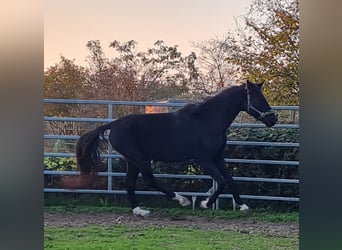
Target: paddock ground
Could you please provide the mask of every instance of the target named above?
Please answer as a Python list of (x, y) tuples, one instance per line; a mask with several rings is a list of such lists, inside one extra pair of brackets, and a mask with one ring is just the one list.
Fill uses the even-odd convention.
[(170, 226), (192, 228), (211, 230), (215, 229), (226, 230), (249, 234), (254, 234), (277, 237), (294, 238), (299, 238), (299, 227), (298, 223), (292, 222), (271, 222), (257, 221), (250, 219), (215, 219), (193, 216), (164, 216), (152, 214), (145, 219), (128, 214), (102, 213), (77, 213), (73, 212), (63, 213), (52, 213), (44, 212), (44, 225), (51, 227), (81, 227), (90, 225), (94, 225), (108, 227), (117, 225), (140, 226), (138, 227), (149, 226), (159, 226), (163, 227)]

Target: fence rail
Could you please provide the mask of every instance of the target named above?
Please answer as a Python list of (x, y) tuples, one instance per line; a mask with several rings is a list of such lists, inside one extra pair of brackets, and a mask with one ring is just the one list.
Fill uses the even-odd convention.
[[(110, 122), (114, 120), (113, 115), (113, 107), (118, 106), (149, 106), (182, 107), (187, 103), (177, 102), (147, 102), (125, 101), (88, 100), (51, 99), (45, 99), (44, 104), (73, 104), (96, 105), (102, 105), (107, 106), (107, 118), (66, 117), (44, 117), (44, 122), (71, 122), (102, 123)], [(108, 159), (107, 172), (100, 172), (98, 176), (105, 176), (109, 179), (107, 189), (84, 189), (70, 190), (58, 188), (44, 188), (44, 192), (49, 193), (85, 193), (108, 194), (126, 194), (126, 190), (119, 190), (113, 189), (113, 177), (124, 177), (126, 173), (120, 173), (112, 172), (112, 159), (123, 159), (122, 155), (113, 153), (109, 145), (107, 154), (101, 154), (101, 157)], [(175, 174), (155, 174), (155, 178), (180, 179), (191, 179), (212, 180), (213, 187), (207, 192), (178, 192), (183, 195), (191, 196), (193, 201), (193, 207), (197, 197), (202, 196), (208, 196), (216, 184), (209, 175)], [(294, 161), (255, 159), (233, 159), (225, 158), (225, 163), (261, 164), (295, 166), (299, 167), (299, 161)], [(276, 142), (269, 142), (247, 141), (237, 140), (233, 141), (227, 140), (227, 145), (252, 146), (275, 147), (285, 147), (298, 148), (300, 143)], [(251, 177), (233, 177), (233, 180), (247, 182), (260, 182), (298, 185), (300, 180), (294, 179), (262, 178)], [(246, 199), (278, 201), (299, 202), (299, 197), (285, 197), (261, 195), (241, 195), (241, 197)], [(49, 134), (44, 134), (44, 140), (76, 140), (80, 137), (76, 135)], [(251, 128), (262, 128), (266, 126), (260, 123), (240, 122), (234, 121), (230, 127)], [(77, 171), (56, 171), (44, 170), (44, 176), (69, 175), (77, 175)], [(44, 157), (75, 157), (74, 153), (70, 152), (44, 152)], [(299, 106), (271, 106), (275, 110), (287, 110), (291, 112), (299, 112)], [(275, 128), (299, 129), (299, 124), (278, 124), (273, 127)], [(159, 195), (163, 193), (155, 191), (148, 191), (140, 190), (136, 192), (139, 195)], [(231, 194), (221, 194), (218, 198), (227, 198), (232, 199)], [(219, 206), (219, 200), (215, 205), (217, 209)]]

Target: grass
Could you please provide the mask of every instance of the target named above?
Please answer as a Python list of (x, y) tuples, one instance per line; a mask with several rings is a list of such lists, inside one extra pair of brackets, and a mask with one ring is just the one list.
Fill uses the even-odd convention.
[[(118, 250), (139, 250), (170, 249), (174, 250), (181, 249), (196, 249), (207, 250), (216, 249), (247, 250), (251, 249), (256, 250), (286, 250), (284, 249), (294, 250), (298, 249), (298, 238), (286, 238), (235, 232), (227, 230), (212, 229), (208, 230), (196, 228), (169, 226), (130, 226), (126, 225), (104, 226), (98, 226), (90, 225), (81, 227), (53, 227), (49, 226), (44, 228), (44, 249), (61, 250), (78, 250), (84, 249), (88, 250), (97, 249), (109, 250), (113, 249)], [(147, 204), (144, 208), (150, 209), (153, 214), (174, 218), (185, 216), (198, 216), (207, 218), (230, 219), (246, 220), (251, 219), (256, 221), (275, 222), (287, 222), (298, 223), (299, 219), (299, 212), (280, 212), (264, 209), (253, 209), (251, 213), (246, 214), (229, 209), (223, 210), (205, 210), (197, 209), (193, 211), (190, 207), (184, 208), (175, 207), (167, 208), (165, 201), (162, 208), (157, 205), (151, 206)], [(131, 209), (125, 205), (123, 206), (101, 202), (97, 205), (82, 204), (80, 199), (76, 199), (71, 202), (69, 201), (46, 203), (44, 210), (49, 213), (73, 213), (96, 214), (101, 213), (132, 214)]]
[(252, 235), (239, 233), (226, 230), (206, 230), (185, 228), (169, 227), (158, 227), (154, 226), (144, 227), (130, 227), (121, 225), (113, 227), (104, 227), (90, 226), (79, 228), (66, 228), (68, 227), (59, 228), (49, 227), (45, 228), (44, 243), (44, 249), (51, 249), (60, 250), (65, 249), (80, 250), (103, 249), (108, 250), (113, 249), (117, 250), (124, 249), (135, 250), (186, 249), (196, 249), (206, 250), (215, 249), (252, 250), (263, 249), (267, 250), (272, 249), (288, 249), (293, 250), (298, 249), (298, 239), (281, 238)]

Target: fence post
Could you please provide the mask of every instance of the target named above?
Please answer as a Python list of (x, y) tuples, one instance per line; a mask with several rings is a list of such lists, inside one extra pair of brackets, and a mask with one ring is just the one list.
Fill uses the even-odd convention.
[[(112, 169), (112, 157), (110, 156), (112, 153), (112, 147), (108, 140), (108, 153), (109, 157), (107, 159), (107, 170), (108, 174), (107, 181), (107, 188), (108, 190), (112, 190), (112, 175), (111, 177)], [(108, 104), (108, 119), (112, 120), (113, 112), (112, 104)]]

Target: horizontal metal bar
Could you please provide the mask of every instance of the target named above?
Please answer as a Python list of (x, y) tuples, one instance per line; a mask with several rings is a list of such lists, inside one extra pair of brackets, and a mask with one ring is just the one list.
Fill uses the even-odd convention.
[(227, 140), (227, 145), (234, 145), (251, 146), (264, 146), (281, 147), (299, 147), (299, 143), (295, 143), (279, 142), (268, 142), (250, 141), (241, 141), (235, 140), (233, 141)]
[[(44, 121), (56, 121), (75, 122), (89, 122), (108, 123), (113, 121), (116, 119), (98, 118), (87, 118), (67, 117), (48, 117), (44, 116)], [(250, 128), (266, 128), (266, 125), (265, 125), (261, 123), (233, 123), (232, 122), (231, 127)], [(277, 124), (272, 127), (273, 128), (287, 128), (298, 129), (300, 125), (296, 124)]]
[(56, 139), (71, 140), (77, 140), (81, 137), (77, 135), (56, 135), (46, 134), (48, 135), (44, 135), (43, 138), (46, 139)]
[[(241, 141), (235, 140), (233, 141), (227, 140), (226, 144), (228, 145), (232, 145), (251, 146), (263, 146), (282, 147), (299, 147), (299, 143), (276, 142), (268, 142), (262, 141), (264, 142), (254, 141)], [(48, 134), (43, 136), (44, 139), (54, 139), (73, 140), (77, 140), (81, 137), (77, 135), (52, 135)]]
[(113, 119), (103, 118), (86, 118), (68, 117), (44, 117), (44, 121), (58, 121), (75, 122), (99, 122), (108, 123), (113, 121)]
[[(297, 166), (299, 165), (299, 161), (290, 161), (270, 160), (265, 160), (245, 159), (231, 159), (225, 158), (225, 162), (228, 163), (237, 163), (256, 164), (261, 164), (280, 165), (288, 165)], [(75, 157), (75, 153), (44, 153), (44, 157)], [(109, 158), (110, 157), (114, 159), (124, 159), (123, 155), (117, 154), (109, 154), (111, 155), (105, 154), (101, 154), (100, 156), (105, 158)]]
[[(250, 128), (266, 128), (266, 125), (265, 125), (261, 123), (235, 123), (233, 122), (230, 127)], [(272, 127), (273, 128), (284, 128), (299, 129), (299, 125), (297, 124), (277, 124)]]
[(67, 104), (85, 104), (106, 105), (115, 105), (136, 106), (156, 106), (177, 107), (182, 107), (186, 105), (188, 103), (182, 102), (165, 102), (145, 101), (119, 101), (99, 100), (84, 100), (64, 99), (44, 99), (44, 103)]
[[(44, 103), (48, 103), (69, 104), (86, 104), (111, 105), (115, 105), (146, 106), (166, 106), (177, 107), (181, 107), (189, 103), (187, 102), (173, 102), (172, 100), (168, 102), (148, 101), (121, 101), (99, 100), (85, 100), (63, 99), (52, 99), (46, 98), (45, 100), (44, 98)], [(272, 109), (277, 110), (299, 110), (299, 106), (271, 106)]]
[(55, 153), (45, 152), (44, 155), (44, 157), (75, 157), (75, 153)]
[[(154, 174), (155, 177), (160, 178), (170, 178), (189, 179), (211, 179), (213, 178), (209, 175), (197, 175), (177, 174)], [(76, 171), (52, 171), (46, 170), (45, 169), (44, 174), (49, 175), (77, 175), (80, 173)], [(101, 176), (123, 177), (127, 176), (126, 175), (126, 173), (122, 172), (99, 172), (98, 175)], [(142, 177), (140, 173), (138, 177)]]
[[(239, 196), (243, 199), (263, 200), (280, 201), (297, 202), (299, 202), (299, 198), (295, 197), (287, 197), (269, 196), (265, 196), (247, 195), (241, 195)], [(220, 193), (219, 198), (232, 198), (234, 197), (230, 194), (221, 194)]]
[(272, 178), (268, 178), (250, 177), (233, 177), (234, 180), (239, 181), (257, 182), (263, 182), (274, 183), (291, 184), (299, 184), (299, 180), (297, 179), (286, 179)]
[[(59, 153), (49, 152), (45, 152), (44, 155), (44, 157), (76, 157), (75, 153)], [(100, 154), (100, 157), (105, 158), (120, 159), (124, 159), (124, 157), (120, 154)]]
[[(112, 194), (125, 195), (128, 193), (124, 190), (105, 190), (83, 189), (62, 189), (46, 188), (45, 187), (44, 192), (51, 193), (79, 193)], [(298, 202), (300, 198), (294, 197), (287, 197), (269, 196), (265, 196), (245, 195), (240, 195), (241, 198), (245, 199), (264, 200), (281, 201), (285, 201)], [(181, 195), (188, 196), (203, 197), (207, 197), (211, 195), (210, 193), (198, 192), (176, 192)], [(135, 193), (138, 195), (159, 195), (163, 196), (164, 194), (158, 191), (136, 191)], [(233, 198), (232, 195), (228, 194), (222, 194), (218, 196), (220, 197), (218, 198)]]
[(272, 160), (265, 160), (247, 159), (231, 159), (225, 158), (225, 162), (228, 163), (238, 163), (255, 164), (263, 164), (280, 165), (288, 165), (297, 166), (299, 165), (299, 161), (290, 161)]
[[(300, 180), (294, 179), (288, 179), (270, 178), (248, 177), (233, 177), (234, 180), (239, 181), (243, 181), (264, 182), (276, 183), (293, 184), (298, 184)], [(177, 174), (155, 174), (153, 175), (157, 178), (178, 179), (193, 179), (212, 180), (212, 177), (209, 175), (199, 175)], [(45, 170), (43, 175), (78, 175), (79, 173), (80, 172), (74, 171), (53, 171)], [(127, 173), (119, 172), (111, 172), (113, 173), (105, 172), (99, 172), (98, 175), (101, 176), (123, 177), (125, 177)], [(142, 177), (140, 173), (138, 177)]]
[(299, 111), (299, 106), (272, 106), (270, 107), (274, 110), (288, 110)]

